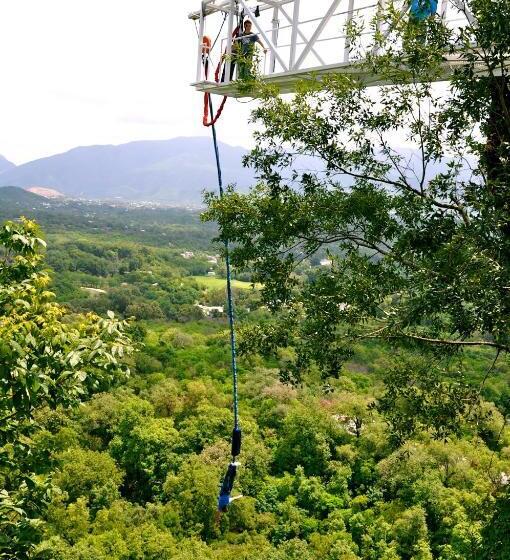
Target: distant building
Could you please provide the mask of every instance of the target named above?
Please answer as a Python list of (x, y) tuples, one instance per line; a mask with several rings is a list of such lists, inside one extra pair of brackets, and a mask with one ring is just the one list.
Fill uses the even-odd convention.
[(212, 264), (217, 265), (218, 263), (218, 258), (215, 256), (206, 255), (208, 264)]
[(349, 434), (359, 436), (361, 431), (361, 426), (355, 419), (345, 415), (340, 415), (336, 414), (332, 416), (334, 420), (343, 425), (345, 429)]
[(217, 274), (213, 271), (208, 271), (207, 275), (211, 277), (217, 276), (215, 275)]
[(81, 289), (88, 292), (91, 295), (95, 295), (93, 296), (104, 294), (108, 293), (107, 292), (106, 290), (90, 287), (83, 287), (82, 285)]
[(199, 304), (195, 304), (203, 313), (204, 315), (208, 317), (212, 315), (219, 314), (223, 314), (224, 312), (224, 307), (222, 306), (206, 306)]
[(190, 259), (194, 257), (194, 253), (190, 251), (186, 251), (180, 254), (184, 259)]
[(330, 266), (332, 265), (332, 261), (328, 259), (321, 259), (320, 262), (320, 266)]

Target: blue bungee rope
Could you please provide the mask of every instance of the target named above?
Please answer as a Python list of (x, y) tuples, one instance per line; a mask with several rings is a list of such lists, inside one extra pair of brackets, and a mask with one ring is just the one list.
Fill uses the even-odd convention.
[[(235, 460), (241, 451), (241, 445), (242, 435), (239, 423), (238, 398), (238, 378), (236, 348), (234, 303), (232, 291), (232, 282), (230, 258), (229, 245), (229, 241), (225, 240), (226, 269), (227, 277), (227, 294), (228, 314), (230, 333), (231, 355), (231, 365), (233, 381), (233, 397), (234, 419), (234, 427), (232, 432), (231, 449), (232, 460), (229, 465), (226, 473), (221, 485), (218, 500), (218, 511), (225, 512), (233, 499), (231, 495), (235, 479), (237, 468), (240, 464)], [(223, 198), (224, 194), (222, 174), (218, 143), (216, 133), (215, 124), (211, 125), (217, 170), (217, 174), (220, 198)], [(211, 95), (209, 95), (209, 103), (210, 115), (214, 114)]]

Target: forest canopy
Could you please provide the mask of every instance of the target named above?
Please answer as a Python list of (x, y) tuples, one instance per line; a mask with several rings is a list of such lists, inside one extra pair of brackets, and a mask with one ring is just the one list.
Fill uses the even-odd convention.
[[(411, 379), (416, 379), (415, 393), (432, 405), (418, 414), (419, 422), (434, 426), (436, 413), (440, 415), (436, 432), (442, 435), (454, 426), (449, 415), (467, 411), (472, 396), (462, 380), (464, 372), (454, 365), (467, 347), (487, 348), (487, 371), (490, 376), (491, 364), (508, 355), (510, 344), (510, 92), (508, 70), (510, 35), (508, 2), (473, 0), (464, 6), (472, 15), (472, 22), (457, 32), (447, 28), (439, 16), (417, 21), (390, 8), (386, 16), (390, 32), (377, 35), (370, 55), (359, 64), (387, 85), (375, 89), (348, 75), (326, 75), (319, 82), (307, 81), (292, 99), (283, 98), (261, 84), (264, 101), (254, 111), (257, 146), (245, 160), (258, 172), (259, 184), (246, 195), (232, 190), (223, 199), (210, 194), (207, 217), (220, 223), (220, 239), (233, 242), (232, 261), (237, 267), (253, 271), (252, 280), (263, 284), (263, 299), (275, 316), (268, 324), (249, 327), (243, 342), (244, 350), (271, 353), (282, 346), (293, 350), (293, 357), (281, 372), (282, 380), (301, 383), (305, 372), (317, 367), (325, 379), (339, 376), (357, 341), (380, 340), (419, 353), (430, 368), (407, 362), (405, 375), (388, 377), (389, 393), (380, 405), (384, 410), (398, 396), (403, 398)], [(330, 251), (331, 266), (302, 278), (296, 270), (320, 250)], [(449, 87), (437, 86), (446, 53), (455, 53), (465, 63), (454, 71)], [(396, 431), (404, 429), (418, 411), (410, 406), (392, 419)], [(304, 156), (321, 162), (317, 170), (298, 170), (295, 165)], [(355, 51), (360, 30), (353, 25), (350, 33)], [(404, 151), (395, 140), (407, 146)]]
[[(166, 210), (126, 212), (103, 205), (72, 204), (38, 210), (48, 243), (34, 220), (6, 221), (0, 228), (0, 557), (11, 559), (86, 560), (501, 560), (510, 558), (510, 438), (509, 285), (510, 95), (506, 65), (510, 46), (510, 6), (507, 1), (469, 0), (465, 3), (477, 19), (454, 38), (438, 17), (415, 21), (389, 7), (386, 15), (391, 34), (376, 34), (377, 48), (361, 65), (390, 84), (375, 90), (349, 77), (331, 74), (320, 83), (308, 80), (290, 100), (262, 87), (262, 101), (252, 115), (258, 127), (256, 147), (245, 161), (259, 173), (259, 183), (246, 195), (231, 188), (223, 199), (210, 194), (204, 219), (217, 221), (219, 242), (231, 241), (239, 281), (236, 285), (236, 310), (240, 329), (239, 389), (243, 447), (235, 493), (244, 495), (220, 516), (217, 510), (219, 484), (229, 457), (233, 417), (228, 323), (224, 310), (224, 266), (208, 240), (217, 227), (199, 223), (196, 214)], [(463, 58), (447, 89), (434, 86), (446, 52), (454, 48)], [(322, 163), (313, 170), (300, 171), (295, 162), (304, 155)], [(354, 22), (348, 36), (354, 51), (360, 34)], [(7, 218), (17, 218), (18, 206), (3, 206)], [(406, 142), (408, 152), (395, 145), (396, 138)]]

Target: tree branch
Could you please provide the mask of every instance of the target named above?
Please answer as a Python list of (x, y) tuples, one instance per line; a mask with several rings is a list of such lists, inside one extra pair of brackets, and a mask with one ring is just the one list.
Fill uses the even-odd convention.
[(383, 338), (392, 339), (407, 338), (423, 342), (440, 345), (461, 346), (484, 346), (498, 349), (499, 351), (510, 352), (510, 347), (495, 342), (485, 341), (472, 341), (452, 340), (440, 339), (425, 337), (408, 333), (392, 334), (390, 335), (378, 334), (383, 331), (388, 327), (385, 327), (372, 333), (362, 336), (362, 338)]

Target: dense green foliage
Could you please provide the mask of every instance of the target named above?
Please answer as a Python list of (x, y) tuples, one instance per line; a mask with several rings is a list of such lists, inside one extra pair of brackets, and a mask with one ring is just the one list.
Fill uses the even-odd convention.
[[(136, 374), (125, 388), (96, 396), (72, 416), (47, 418), (37, 451), (55, 471), (53, 482), (59, 489), (49, 506), (44, 540), (37, 546), (43, 557), (56, 558), (240, 558), (353, 559), (360, 558), (475, 558), (484, 549), (484, 533), (499, 529), (490, 523), (498, 494), (503, 496), (510, 466), (510, 434), (498, 412), (483, 421), (484, 440), (463, 423), (461, 435), (446, 442), (433, 441), (425, 432), (397, 450), (391, 446), (383, 417), (366, 409), (385, 365), (370, 369), (362, 363), (352, 363), (343, 378), (325, 394), (319, 380), (310, 379), (307, 388), (293, 389), (280, 383), (277, 371), (256, 363), (242, 365), (241, 404), (245, 442), (237, 491), (244, 495), (218, 523), (215, 514), (218, 483), (228, 455), (231, 421), (227, 350), (224, 339), (214, 333), (223, 328), (213, 320), (206, 335), (198, 322), (170, 328), (146, 339), (145, 353), (156, 354), (161, 338), (170, 342), (175, 359), (152, 374)], [(384, 354), (361, 352), (370, 364), (375, 356), (384, 361)], [(497, 451), (490, 448), (498, 438)], [(65, 448), (54, 444), (66, 440)], [(176, 341), (187, 339), (187, 347)]]
[[(475, 558), (505, 539), (505, 490), (510, 469), (510, 434), (500, 413), (488, 401), (476, 431), (462, 416), (458, 419), (458, 435), (447, 442), (434, 442), (416, 417), (418, 435), (402, 447), (393, 447), (385, 418), (368, 406), (384, 390), (383, 379), (398, 373), (389, 350), (375, 341), (358, 346), (355, 359), (348, 362), (341, 378), (324, 386), (319, 372), (310, 372), (303, 387), (294, 388), (281, 384), (278, 373), (293, 356), (283, 349), (270, 359), (254, 355), (241, 360), (241, 414), (245, 436), (240, 474), (236, 491), (245, 495), (218, 522), (215, 511), (218, 484), (227, 460), (232, 419), (230, 390), (228, 341), (225, 317), (193, 319), (183, 316), (172, 322), (165, 319), (138, 322), (130, 327), (133, 338), (143, 343), (130, 361), (132, 374), (122, 387), (92, 396), (78, 395), (86, 404), (70, 410), (65, 402), (36, 408), (23, 436), (24, 451), (13, 457), (2, 481), (6, 488), (12, 487), (15, 477), (25, 477), (29, 487), (5, 497), (3, 504), (11, 521), (18, 507), (24, 507), (30, 517), (24, 527), (16, 526), (16, 534), (36, 546), (29, 556), (55, 559), (236, 558), (263, 559)], [(247, 325), (269, 321), (269, 311), (257, 309), (257, 293), (241, 289), (238, 295), (242, 321)], [(483, 387), (483, 396), (492, 401), (501, 400), (510, 378), (508, 365), (500, 361)], [(473, 383), (482, 383), (487, 351), (473, 349), (464, 357)], [(88, 254), (116, 244), (143, 255), (144, 245), (123, 239), (98, 245), (86, 242), (90, 233), (82, 232), (80, 245)], [(58, 231), (52, 233), (56, 248), (48, 247), (47, 256), (75, 249), (72, 231), (63, 245)], [(197, 292), (202, 303), (222, 304), (223, 294), (214, 286)], [(184, 296), (189, 289), (184, 270), (163, 268), (161, 276), (169, 272)], [(116, 272), (106, 276), (90, 276), (111, 292)], [(100, 297), (73, 300), (75, 305), (102, 305)], [(67, 271), (71, 291), (80, 286), (80, 274)], [(21, 553), (5, 549), (6, 558), (21, 558)], [(152, 284), (151, 279), (140, 281), (140, 287)], [(16, 233), (28, 226), (14, 225)], [(401, 359), (419, 359), (412, 353)], [(155, 300), (163, 303), (165, 293)]]
[[(214, 228), (200, 229), (196, 215), (174, 210), (130, 210), (83, 204), (36, 209), (48, 230), (47, 262), (52, 266), (57, 302), (48, 290), (50, 277), (42, 268), (41, 240), (34, 222), (7, 223), (0, 232), (3, 262), (0, 266), (0, 460), (0, 556), (60, 560), (230, 560), (508, 560), (510, 464), (510, 364), (508, 360), (508, 165), (505, 120), (494, 122), (491, 77), (473, 77), (471, 40), (485, 41), (488, 60), (498, 61), (509, 45), (506, 2), (469, 1), (481, 24), (458, 37), (470, 64), (455, 76), (446, 106), (427, 82), (415, 84), (414, 76), (431, 77), (437, 70), (447, 32), (434, 20), (410, 25), (390, 9), (388, 17), (396, 33), (379, 38), (383, 54), (366, 62), (381, 74), (398, 71), (399, 85), (374, 93), (351, 81), (332, 76), (319, 91), (310, 83), (292, 101), (269, 96), (254, 116), (264, 124), (251, 160), (262, 176), (261, 184), (246, 197), (231, 193), (222, 201), (210, 197), (209, 216), (219, 219), (221, 237), (235, 240), (234, 261), (263, 285), (235, 291), (244, 353), (239, 362), (243, 449), (235, 493), (243, 494), (222, 517), (216, 511), (217, 489), (229, 457), (232, 416), (227, 322), (220, 310), (206, 317), (197, 306), (223, 306), (222, 266), (207, 259), (214, 250), (204, 241)], [(294, 174), (291, 185), (284, 179), (294, 151), (321, 157), (326, 167), (318, 173)], [(387, 136), (403, 132), (418, 145), (418, 167), (413, 167), (387, 143)], [(138, 351), (129, 357), (130, 343), (112, 311), (135, 320), (127, 327)], [(463, 156), (467, 156), (476, 170), (466, 177)], [(2, 208), (9, 218), (20, 207)], [(332, 266), (318, 264), (327, 253)], [(105, 313), (108, 319), (79, 312)]]
[[(458, 431), (457, 417), (471, 411), (478, 392), (465, 383), (466, 371), (459, 358), (466, 347), (492, 348), (485, 365), (490, 376), (492, 361), (506, 358), (510, 349), (510, 249), (509, 206), (510, 89), (507, 63), (510, 41), (508, 2), (473, 0), (465, 3), (476, 20), (457, 31), (448, 29), (438, 17), (415, 23), (390, 5), (385, 19), (386, 33), (376, 34), (375, 43), (368, 48), (369, 56), (361, 65), (369, 72), (394, 85), (371, 89), (350, 75), (328, 75), (319, 83), (310, 80), (290, 100), (263, 89), (264, 101), (252, 114), (259, 127), (256, 147), (246, 161), (258, 171), (261, 183), (246, 195), (231, 191), (224, 199), (210, 195), (207, 217), (220, 222), (220, 238), (234, 243), (232, 262), (242, 269), (253, 269), (253, 280), (264, 284), (263, 298), (275, 315), (274, 320), (248, 330), (244, 349), (269, 354), (282, 346), (292, 349), (293, 357), (281, 372), (282, 378), (299, 384), (306, 371), (317, 367), (325, 378), (340, 376), (343, 363), (351, 357), (356, 340), (382, 339), (402, 348), (416, 348), (424, 358), (398, 366), (387, 378), (388, 392), (378, 407), (391, 415), (395, 439), (401, 442), (417, 424), (432, 428), (438, 437)], [(331, 247), (342, 251), (331, 255), (332, 267), (303, 276), (297, 268), (319, 250)], [(450, 88), (439, 89), (433, 82), (443, 72), (444, 54), (454, 53), (466, 63), (455, 71)], [(323, 162), (318, 171), (293, 169), (297, 158), (307, 156)], [(362, 30), (354, 22), (351, 31), (353, 45), (360, 43)], [(406, 141), (407, 152), (395, 144)]]
[(34, 442), (31, 438), (40, 437), (40, 426), (37, 416), (47, 410), (59, 408), (66, 410), (96, 392), (104, 390), (127, 376), (129, 370), (122, 362), (122, 357), (131, 351), (130, 339), (124, 333), (125, 323), (115, 319), (111, 311), (107, 320), (94, 315), (71, 316), (64, 307), (54, 302), (54, 295), (48, 289), (49, 275), (41, 269), (42, 257), (40, 249), (44, 244), (34, 223), (24, 219), (20, 223), (6, 222), (0, 231), (0, 250), (2, 260), (0, 264), (0, 479), (2, 486), (0, 497), (0, 554), (9, 557), (23, 558), (32, 548), (37, 532), (38, 518), (49, 495), (48, 485), (39, 467), (33, 464)]

